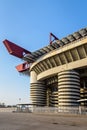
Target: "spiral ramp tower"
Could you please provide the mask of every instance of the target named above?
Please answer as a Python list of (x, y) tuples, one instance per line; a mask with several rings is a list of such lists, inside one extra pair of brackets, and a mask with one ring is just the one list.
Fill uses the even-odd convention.
[(78, 102), (77, 102), (80, 98), (80, 80), (79, 73), (75, 72), (77, 71), (72, 70), (69, 70), (65, 71), (58, 73), (58, 91), (59, 95), (58, 93), (59, 97), (58, 95), (59, 103), (59, 108), (73, 107), (78, 106)]
[[(80, 105), (83, 106), (87, 107), (87, 100), (84, 99), (87, 99), (87, 88), (81, 88), (80, 91), (80, 96), (81, 100), (82, 100)], [(84, 101), (84, 102), (83, 103), (83, 101)]]
[(37, 81), (37, 76), (35, 72), (33, 72), (35, 71), (31, 72), (31, 78), (30, 83), (31, 81), (30, 86), (30, 97), (32, 104), (36, 105), (37, 106), (46, 106), (46, 90), (45, 83), (40, 81)]
[(50, 88), (47, 87), (46, 96), (46, 106), (49, 107), (50, 107), (50, 100), (51, 92)]
[(55, 92), (51, 92), (50, 99), (50, 106), (53, 107), (58, 107), (58, 91), (53, 91)]
[(58, 107), (58, 80), (57, 76), (55, 76), (51, 77), (49, 80), (49, 77), (46, 81), (47, 89), (47, 100), (46, 98), (47, 102), (47, 106), (54, 107)]
[(30, 86), (30, 95), (32, 103), (33, 104), (35, 104), (37, 106), (46, 106), (46, 89), (44, 84), (42, 83), (44, 82), (38, 82), (36, 83), (31, 83)]
[[(81, 76), (80, 79), (80, 85), (81, 83), (80, 92), (80, 102), (81, 100), (80, 105), (83, 107), (87, 107), (87, 70), (82, 70), (82, 73), (85, 74)], [(84, 71), (85, 71), (85, 72), (84, 73)]]

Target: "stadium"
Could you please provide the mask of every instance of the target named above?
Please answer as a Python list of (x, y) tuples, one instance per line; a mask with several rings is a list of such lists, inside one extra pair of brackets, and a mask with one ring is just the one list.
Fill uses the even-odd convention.
[(30, 98), (33, 105), (36, 106), (43, 107), (41, 106), (53, 107), (57, 107), (62, 109), (65, 108), (79, 107), (80, 106), (87, 107), (87, 28), (84, 28), (65, 37), (61, 39), (57, 38), (54, 34), (50, 33), (50, 41), (49, 45), (46, 46), (33, 52), (31, 52), (25, 49), (6, 39), (3, 42), (6, 48), (11, 55), (15, 56), (24, 60), (24, 63), (16, 66), (17, 71), (20, 73), (30, 76)]

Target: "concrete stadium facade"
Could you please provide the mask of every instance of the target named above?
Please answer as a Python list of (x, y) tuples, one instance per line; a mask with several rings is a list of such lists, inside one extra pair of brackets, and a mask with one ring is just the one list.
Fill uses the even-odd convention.
[(85, 28), (68, 36), (61, 39), (62, 40), (56, 39), (51, 43), (51, 44), (36, 51), (31, 53), (27, 53), (21, 58), (25, 61), (27, 61), (28, 67), (28, 69), (21, 72), (22, 73), (28, 73), (30, 77), (30, 98), (33, 105), (40, 106), (57, 107), (59, 108), (76, 107), (80, 105), (83, 106), (87, 106), (87, 28)]

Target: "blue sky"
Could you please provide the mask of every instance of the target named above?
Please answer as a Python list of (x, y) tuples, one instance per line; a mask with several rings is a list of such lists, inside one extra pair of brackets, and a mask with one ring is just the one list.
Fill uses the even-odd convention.
[[(0, 0), (0, 100), (1, 104), (3, 102), (8, 105), (9, 104), (11, 105), (19, 103), (19, 102), (24, 103), (29, 103), (29, 77), (18, 75), (20, 74), (16, 71), (15, 66), (23, 62), (22, 61), (22, 60), (12, 56), (8, 54), (8, 53), (2, 42), (5, 38), (23, 47), (28, 50), (33, 51), (34, 51), (40, 48), (49, 44), (49, 33), (51, 32), (57, 36), (59, 38), (61, 38), (76, 31), (77, 31), (82, 28), (87, 27), (87, 0)], [(19, 101), (19, 98), (21, 98), (21, 101)]]

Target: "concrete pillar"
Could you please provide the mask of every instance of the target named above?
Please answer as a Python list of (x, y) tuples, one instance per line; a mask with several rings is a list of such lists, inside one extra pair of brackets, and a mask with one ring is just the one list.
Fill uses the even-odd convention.
[(51, 92), (50, 101), (50, 106), (54, 107), (58, 107), (58, 91), (53, 91), (55, 92)]
[(45, 83), (42, 81), (37, 81), (37, 74), (33, 71), (31, 71), (30, 74), (30, 97), (32, 104), (35, 104), (37, 106), (45, 106), (46, 104), (46, 90)]
[(47, 91), (47, 106), (54, 107), (58, 107), (58, 80), (57, 76), (52, 76), (54, 77), (48, 78), (46, 84), (47, 82), (47, 88), (48, 86)]
[(35, 71), (31, 71), (30, 74), (30, 83), (36, 83), (37, 81), (37, 75)]
[(71, 70), (67, 70), (69, 71), (65, 71), (58, 73), (58, 102), (59, 108), (64, 109), (64, 108), (66, 109), (67, 107), (70, 108), (78, 106), (78, 104), (77, 100), (81, 99), (80, 98), (80, 80), (79, 73), (75, 72), (77, 71)]
[(50, 98), (51, 90), (48, 88), (47, 87), (46, 94), (46, 106), (48, 106), (49, 108), (50, 104)]

